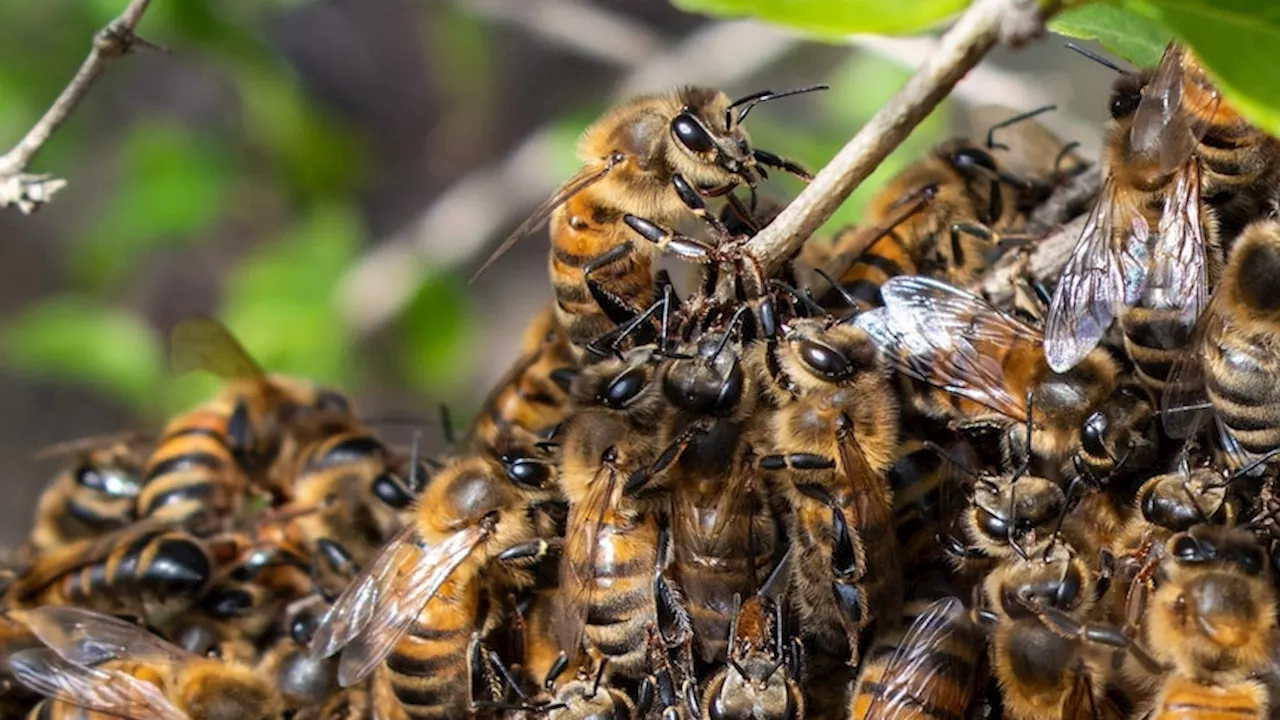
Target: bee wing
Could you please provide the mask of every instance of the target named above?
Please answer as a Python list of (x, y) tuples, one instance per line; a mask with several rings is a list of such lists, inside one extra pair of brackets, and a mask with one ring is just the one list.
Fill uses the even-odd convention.
[[(855, 522), (860, 529), (871, 527), (892, 528), (895, 524), (891, 498), (889, 496), (888, 481), (875, 473), (858, 444), (856, 436), (851, 430), (838, 444), (841, 464), (855, 491), (858, 515)], [(896, 553), (886, 553), (885, 557), (894, 560), (898, 559)]]
[[(600, 467), (581, 503), (571, 504), (563, 555), (560, 565), (560, 591), (556, 599), (556, 629), (561, 648), (572, 657), (580, 649), (594, 583), (594, 574), (602, 527), (606, 515), (611, 514), (618, 478), (613, 467)], [(573, 558), (586, 558), (584, 563), (574, 563)]]
[(480, 525), (458, 531), (439, 544), (426, 546), (411, 526), (401, 532), (351, 584), (336, 601), (313, 637), (311, 648), (314, 655), (328, 657), (342, 650), (339, 666), (339, 682), (345, 688), (365, 677), (384, 660), (447, 578), (483, 539), (485, 531)]
[(221, 322), (207, 317), (193, 317), (181, 321), (172, 329), (170, 337), (171, 365), (175, 373), (182, 374), (198, 370), (207, 371), (225, 380), (248, 379), (264, 379), (266, 374), (239, 342)]
[(8, 668), (19, 683), (40, 694), (86, 709), (135, 720), (189, 720), (188, 716), (172, 704), (156, 686), (122, 672), (78, 665), (68, 661), (52, 650), (42, 648), (25, 650), (14, 654), (7, 659)]
[(527, 220), (518, 227), (485, 261), (469, 280), (471, 283), (499, 258), (512, 248), (516, 242), (546, 221), (555, 209), (566, 202), (574, 195), (606, 177), (616, 163), (611, 160), (607, 162), (587, 165), (569, 180), (551, 197), (542, 203)]
[(1136, 304), (1146, 283), (1149, 228), (1138, 212), (1125, 212), (1122, 216), (1131, 218), (1131, 227), (1126, 229), (1124, 240), (1116, 242), (1116, 205), (1128, 202), (1117, 195), (1114, 178), (1108, 178), (1065, 267), (1052, 299), (1046, 323), (1044, 343), (1046, 358), (1051, 369), (1060, 373), (1076, 365), (1095, 348), (1122, 307)]
[(952, 675), (955, 669), (952, 665), (939, 662), (940, 654), (956, 641), (956, 636), (967, 631), (969, 627), (963, 603), (955, 597), (945, 597), (934, 602), (912, 622), (900, 644), (893, 651), (883, 673), (883, 686), (872, 701), (863, 720), (895, 720), (920, 717), (923, 707), (968, 707), (967, 696), (964, 702), (939, 702), (939, 693), (945, 691), (972, 694), (972, 685), (967, 679)]
[(1173, 192), (1166, 202), (1151, 251), (1150, 268), (1143, 296), (1143, 307), (1176, 310), (1181, 318), (1181, 323), (1160, 324), (1155, 340), (1170, 348), (1185, 347), (1195, 323), (1206, 304), (1209, 291), (1206, 267), (1206, 236), (1204, 231), (1199, 164), (1194, 162), (1189, 170), (1178, 175)]
[(40, 640), (67, 662), (83, 666), (92, 666), (114, 659), (126, 659), (175, 665), (194, 660), (197, 656), (164, 640), (136, 625), (111, 616), (71, 606), (41, 606), (27, 613), (27, 625)]
[(1172, 368), (1162, 394), (1160, 412), (1162, 424), (1167, 435), (1175, 439), (1190, 437), (1199, 429), (1209, 411), (1204, 382), (1203, 349), (1207, 344), (1216, 342), (1225, 330), (1225, 321), (1219, 308), (1222, 302), (1216, 292), (1194, 326), (1185, 351), (1179, 355)]
[(898, 370), (911, 377), (974, 401), (1014, 419), (1026, 420), (1025, 398), (1014, 396), (1005, 385), (1003, 368), (991, 351), (992, 347), (1005, 348), (1019, 343), (1038, 345), (1042, 337), (1035, 328), (999, 311), (978, 297), (940, 281), (920, 276), (900, 276), (889, 280), (882, 288), (885, 308), (858, 315), (856, 324), (867, 332)]
[[(1182, 91), (1185, 75), (1183, 68), (1183, 49), (1172, 41), (1167, 47), (1153, 77), (1143, 89), (1141, 99), (1135, 113), (1129, 139), (1130, 149), (1135, 152), (1158, 160), (1161, 173), (1171, 173), (1189, 160), (1210, 124), (1205, 120), (1213, 115), (1221, 99), (1217, 91), (1194, 93), (1189, 97)], [(1198, 107), (1186, 107), (1187, 102), (1199, 103)]]

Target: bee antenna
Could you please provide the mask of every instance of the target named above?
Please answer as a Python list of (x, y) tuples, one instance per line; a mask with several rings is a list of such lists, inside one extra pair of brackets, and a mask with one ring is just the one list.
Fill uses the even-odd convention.
[(737, 120), (738, 124), (743, 122), (752, 108), (761, 103), (786, 97), (800, 94), (829, 89), (827, 84), (816, 84), (779, 92), (768, 90), (762, 91), (745, 96), (731, 103), (727, 110), (731, 112), (732, 108), (741, 107)]
[(449, 406), (445, 403), (439, 403), (439, 413), (443, 437), (447, 444), (451, 445), (455, 444), (457, 440), (454, 426), (452, 422)]
[(968, 475), (972, 477), (976, 480), (984, 480), (981, 474), (953, 455), (947, 450), (932, 440), (925, 440), (923, 443), (924, 447), (931, 450)]
[(1068, 42), (1064, 44), (1068, 49), (1072, 50), (1114, 71), (1122, 74), (1128, 72), (1115, 63), (1092, 51), (1086, 49), (1072, 42)]
[(601, 684), (608, 662), (608, 658), (601, 658), (599, 666), (592, 686), (591, 697), (595, 696)]
[(797, 300), (804, 307), (808, 310), (818, 315), (825, 314), (825, 310), (810, 297), (796, 288), (780, 280), (775, 279), (771, 279), (768, 284), (776, 290), (782, 290)]
[(418, 477), (420, 462), (420, 447), (422, 434), (420, 430), (414, 432), (411, 448), (410, 457), (410, 467), (408, 481), (410, 487), (419, 487), (418, 482), (423, 479)]
[(1159, 417), (1166, 414), (1174, 414), (1211, 409), (1214, 405), (1210, 402), (1205, 402), (1168, 408), (1161, 408), (1152, 410), (1151, 415), (1154, 417)]
[(487, 654), (490, 663), (495, 667), (505, 683), (513, 690), (522, 702), (522, 705), (527, 704), (528, 699), (526, 694), (519, 686), (510, 672), (510, 670), (497, 652), (493, 650), (489, 650)]
[(1226, 478), (1220, 487), (1225, 487), (1247, 476), (1259, 467), (1264, 465), (1278, 454), (1280, 454), (1280, 448), (1276, 448), (1252, 460), (1247, 464), (1231, 472)]
[[(732, 668), (740, 674), (743, 678), (747, 678), (747, 673), (743, 667), (739, 664), (737, 660), (728, 657), (727, 661)], [(773, 671), (772, 669), (768, 675), (772, 675)], [(781, 664), (781, 660), (779, 660), (779, 665)], [(776, 671), (776, 665), (774, 669)]]
[(994, 135), (997, 130), (1003, 129), (1050, 111), (1056, 110), (1057, 106), (1053, 104), (1048, 104), (1026, 112), (1012, 116), (993, 125), (988, 130), (986, 141), (986, 147), (989, 149), (1008, 149), (1008, 146), (1001, 144), (996, 144), (994, 140)]
[(823, 268), (815, 268), (816, 272), (825, 280), (829, 283), (831, 287), (840, 297), (844, 303), (848, 305), (855, 315), (860, 308), (855, 297), (829, 273)]

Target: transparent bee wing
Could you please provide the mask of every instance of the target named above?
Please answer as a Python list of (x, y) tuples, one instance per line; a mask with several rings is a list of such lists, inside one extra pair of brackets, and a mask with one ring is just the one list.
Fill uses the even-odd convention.
[(1050, 368), (1059, 373), (1065, 372), (1076, 365), (1096, 347), (1122, 307), (1136, 304), (1146, 283), (1149, 228), (1138, 212), (1124, 212), (1122, 216), (1132, 218), (1123, 238), (1118, 238), (1115, 226), (1116, 206), (1123, 201), (1117, 196), (1114, 178), (1108, 178), (1063, 271), (1051, 302), (1044, 335), (1045, 354)]
[[(596, 565), (603, 525), (607, 517), (612, 516), (618, 488), (618, 474), (612, 466), (599, 468), (582, 502), (571, 505), (560, 571), (560, 592), (556, 599), (556, 632), (561, 648), (572, 657), (580, 649), (595, 582), (594, 571)], [(574, 562), (569, 558), (586, 558), (584, 563)]]
[(125, 659), (176, 665), (200, 658), (160, 638), (143, 628), (111, 616), (71, 606), (43, 606), (27, 612), (27, 625), (40, 640), (67, 662), (84, 666), (93, 666), (114, 659)]
[(19, 683), (37, 693), (86, 709), (134, 720), (189, 720), (188, 716), (172, 704), (157, 687), (122, 672), (81, 666), (65, 660), (54, 651), (42, 648), (25, 650), (14, 654), (7, 659), (7, 666)]
[(856, 324), (866, 331), (899, 371), (921, 381), (974, 401), (1011, 418), (1025, 420), (1025, 398), (1015, 397), (1006, 386), (1000, 362), (983, 346), (1008, 347), (1020, 343), (1038, 346), (1041, 337), (1038, 330), (997, 310), (981, 298), (934, 279), (915, 276), (900, 276), (890, 280), (882, 288), (885, 308), (857, 316)]
[(502, 243), (485, 261), (468, 282), (473, 282), (477, 278), (521, 239), (547, 220), (555, 209), (583, 190), (606, 177), (616, 163), (612, 159), (607, 162), (589, 165), (585, 167), (568, 181), (551, 197), (536, 209), (534, 213), (509, 236)]
[(487, 531), (481, 524), (458, 531), (436, 545), (425, 545), (411, 527), (401, 532), (352, 583), (337, 600), (312, 639), (312, 653), (324, 657), (343, 651), (339, 663), (339, 682), (345, 688), (367, 677), (388, 655), (449, 576), (483, 540)]
[(1142, 98), (1135, 113), (1128, 143), (1132, 152), (1157, 161), (1161, 173), (1172, 173), (1189, 160), (1210, 126), (1208, 120), (1216, 111), (1221, 97), (1217, 90), (1207, 85), (1197, 87), (1195, 92), (1187, 92), (1185, 85), (1189, 79), (1186, 64), (1194, 63), (1180, 46), (1172, 41), (1167, 47), (1151, 80), (1143, 89)]
[[(935, 601), (913, 621), (901, 643), (895, 648), (886, 665), (880, 690), (869, 706), (863, 720), (900, 720), (920, 717), (926, 707), (969, 707), (968, 696), (972, 694), (972, 684), (969, 678), (955, 677), (947, 673), (954, 668), (938, 661), (939, 654), (948, 652), (948, 647), (957, 641), (957, 635), (970, 633), (970, 624), (963, 603), (955, 597), (947, 597)], [(965, 701), (940, 701), (939, 693), (964, 693)]]
[(1210, 299), (1194, 326), (1185, 351), (1180, 354), (1172, 367), (1161, 398), (1161, 421), (1166, 434), (1175, 439), (1188, 438), (1196, 432), (1209, 414), (1204, 380), (1203, 349), (1207, 344), (1216, 342), (1225, 330), (1225, 322), (1219, 309), (1221, 301), (1215, 296)]
[(222, 323), (214, 319), (206, 317), (193, 317), (180, 322), (171, 330), (170, 343), (171, 365), (175, 373), (182, 374), (199, 370), (206, 371), (226, 380), (249, 379), (264, 379), (267, 375)]

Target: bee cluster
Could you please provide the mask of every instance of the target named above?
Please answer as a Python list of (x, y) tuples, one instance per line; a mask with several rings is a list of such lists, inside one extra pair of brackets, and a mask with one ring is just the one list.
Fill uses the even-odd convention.
[[(431, 459), (385, 445), (339, 393), (262, 372), (216, 321), (187, 320), (174, 331), (175, 364), (218, 372), (229, 384), (213, 401), (172, 420), (155, 443), (123, 440), (69, 447), (77, 461), (50, 484), (3, 595), (0, 713), (69, 718), (82, 710), (135, 718), (619, 718), (689, 719), (1269, 717), (1280, 682), (1273, 457), (1280, 446), (1280, 142), (1246, 123), (1218, 93), (1190, 53), (1171, 44), (1157, 69), (1123, 74), (1114, 86), (1100, 189), (1065, 268), (1050, 279), (1013, 273), (1011, 302), (998, 306), (979, 292), (996, 260), (1037, 247), (1032, 214), (1089, 167), (1067, 144), (1019, 168), (1002, 144), (951, 140), (901, 174), (873, 202), (864, 225), (808, 245), (779, 271), (763, 265), (746, 242), (779, 208), (755, 195), (769, 168), (808, 177), (799, 165), (751, 145), (741, 123), (753, 106), (788, 93), (761, 93), (733, 102), (720, 92), (692, 87), (621, 103), (587, 132), (579, 149), (586, 165), (512, 239), (549, 220), (554, 303), (529, 326), (517, 361), (448, 455)], [(694, 292), (682, 293), (652, 265), (662, 251), (693, 261), (701, 272)], [(687, 219), (706, 228), (699, 238), (675, 229)]]

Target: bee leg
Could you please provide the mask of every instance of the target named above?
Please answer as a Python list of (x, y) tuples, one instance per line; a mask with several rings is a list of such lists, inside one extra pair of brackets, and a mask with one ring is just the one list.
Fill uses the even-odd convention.
[(813, 180), (813, 175), (802, 166), (792, 161), (783, 158), (773, 153), (758, 148), (753, 150), (753, 155), (758, 164), (776, 168), (801, 179), (807, 182)]
[(518, 567), (525, 567), (534, 565), (550, 555), (559, 552), (562, 546), (562, 541), (559, 537), (551, 540), (540, 539), (512, 545), (499, 553), (497, 557), (498, 561)]
[[(502, 683), (506, 685), (519, 699), (522, 706), (528, 704), (528, 696), (520, 686), (510, 669), (496, 651), (490, 650), (486, 653), (488, 665), (495, 671)], [(496, 697), (503, 698), (505, 695), (499, 687)]]
[(709, 212), (705, 202), (700, 194), (678, 173), (672, 176), (672, 184), (679, 198), (694, 215), (708, 225), (714, 237), (722, 242), (728, 239), (731, 234), (721, 220), (714, 214)]
[(682, 259), (701, 264), (705, 264), (722, 259), (722, 255), (716, 246), (686, 235), (676, 233), (649, 220), (630, 214), (626, 214), (623, 221), (637, 234), (655, 244), (660, 251), (671, 253)]
[(500, 694), (500, 688), (493, 669), (488, 660), (479, 632), (472, 632), (468, 647), (469, 667), (469, 689), (467, 706), (467, 713), (469, 717), (474, 717), (478, 708), (482, 707), (482, 703), (498, 701)]
[(1041, 609), (1038, 616), (1050, 630), (1065, 637), (1108, 646), (1129, 652), (1149, 671), (1154, 675), (1165, 673), (1165, 668), (1144, 648), (1134, 639), (1128, 636), (1122, 629), (1111, 626), (1088, 624), (1082, 622), (1056, 607), (1050, 606)]
[(836, 467), (835, 460), (827, 456), (809, 453), (784, 454), (761, 456), (759, 463), (762, 470), (781, 470), (785, 469), (800, 470), (828, 470)]
[(630, 497), (639, 497), (646, 491), (650, 482), (676, 462), (697, 435), (706, 433), (708, 429), (704, 423), (695, 423), (687, 427), (671, 442), (651, 465), (639, 468), (631, 473), (624, 487), (624, 493)]
[(640, 312), (624, 299), (607, 290), (591, 276), (601, 268), (622, 260), (635, 249), (630, 242), (625, 242), (593, 258), (583, 265), (583, 278), (593, 297), (609, 319), (616, 324), (623, 324), (633, 319)]
[(946, 533), (938, 533), (936, 538), (944, 553), (956, 559), (983, 559), (988, 556), (978, 548), (967, 546), (958, 538), (953, 535)]

